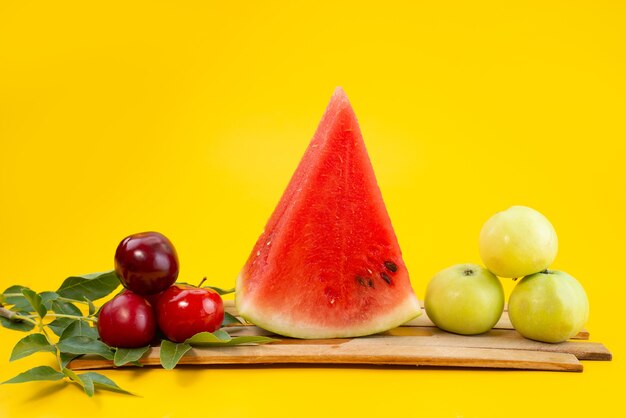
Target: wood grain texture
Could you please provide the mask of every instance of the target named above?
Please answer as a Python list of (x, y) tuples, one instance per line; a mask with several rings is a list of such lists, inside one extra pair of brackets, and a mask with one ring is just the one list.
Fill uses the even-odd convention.
[[(612, 354), (602, 343), (585, 341), (589, 339), (589, 334), (586, 330), (578, 334), (575, 339), (557, 344), (550, 344), (526, 339), (514, 330), (505, 311), (495, 328), (482, 335), (466, 336), (445, 332), (436, 327), (423, 311), (422, 316), (401, 326), (383, 333), (357, 338), (306, 340), (281, 337), (251, 324), (229, 326), (228, 331), (232, 336), (263, 335), (276, 337), (280, 341), (265, 345), (247, 345), (231, 347), (194, 347), (180, 360), (179, 364), (196, 365), (250, 365), (301, 364), (386, 365), (512, 369), (582, 372), (583, 367), (579, 360), (612, 360)], [(69, 363), (71, 368), (77, 370), (108, 368), (114, 367), (112, 362), (93, 356), (83, 356)], [(144, 365), (159, 365), (160, 348), (156, 346), (151, 348), (141, 360)], [(225, 310), (238, 317), (237, 311), (232, 301), (225, 301)]]
[[(287, 364), (329, 364), (419, 366), (489, 368), (580, 372), (584, 368), (574, 355), (565, 353), (499, 349), (437, 346), (377, 345), (375, 341), (365, 338), (342, 340), (333, 344), (305, 343), (299, 344), (274, 344), (258, 346), (241, 346), (217, 348), (193, 348), (180, 360), (179, 364), (192, 365), (264, 365)], [(85, 356), (72, 362), (70, 367), (75, 370), (94, 369), (112, 367), (112, 362)], [(140, 362), (145, 365), (159, 365), (159, 347), (153, 347)]]
[[(228, 331), (232, 336), (255, 335), (275, 336), (280, 341), (266, 345), (252, 345), (229, 347), (193, 348), (181, 359), (180, 364), (205, 365), (334, 364), (457, 367), (567, 371), (582, 371), (583, 367), (579, 360), (611, 360), (611, 353), (602, 343), (574, 340), (556, 344), (550, 344), (526, 339), (514, 330), (503, 327), (481, 335), (467, 336), (452, 334), (441, 330), (426, 321), (424, 325), (406, 324), (386, 332), (365, 337), (336, 339), (308, 340), (281, 337), (253, 325), (229, 326)], [(77, 370), (114, 367), (112, 362), (96, 357), (84, 356), (71, 362), (70, 367)], [(141, 360), (144, 365), (159, 365), (159, 346), (151, 348)], [(237, 314), (230, 302), (226, 308), (230, 313)]]

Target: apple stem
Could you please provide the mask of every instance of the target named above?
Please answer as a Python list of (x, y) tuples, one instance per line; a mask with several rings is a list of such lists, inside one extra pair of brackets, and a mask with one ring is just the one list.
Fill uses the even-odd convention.
[(205, 276), (196, 287), (199, 288), (202, 286), (202, 285), (207, 279)]

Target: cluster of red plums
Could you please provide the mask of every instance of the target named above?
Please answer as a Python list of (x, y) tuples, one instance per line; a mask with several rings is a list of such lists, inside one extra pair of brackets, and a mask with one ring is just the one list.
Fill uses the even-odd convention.
[(115, 255), (115, 270), (125, 289), (101, 307), (98, 317), (98, 331), (102, 341), (111, 347), (132, 348), (147, 346), (155, 337), (159, 329), (169, 341), (182, 342), (200, 332), (212, 332), (220, 328), (224, 317), (224, 309), (223, 302), (219, 294), (210, 288), (203, 288), (182, 284), (175, 284), (179, 271), (178, 257), (174, 247), (168, 238), (157, 232), (144, 232), (131, 235), (123, 239), (118, 246)]

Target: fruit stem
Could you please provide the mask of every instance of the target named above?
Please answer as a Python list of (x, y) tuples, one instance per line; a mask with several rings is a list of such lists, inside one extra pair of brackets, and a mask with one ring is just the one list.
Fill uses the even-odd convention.
[(196, 287), (199, 288), (202, 286), (202, 285), (207, 279), (205, 276)]

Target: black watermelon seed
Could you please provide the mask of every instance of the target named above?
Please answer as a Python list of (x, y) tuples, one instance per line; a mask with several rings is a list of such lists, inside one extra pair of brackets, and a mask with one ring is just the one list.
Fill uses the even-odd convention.
[(368, 279), (368, 286), (372, 288), (374, 288), (374, 283), (372, 279), (370, 279), (372, 278)]
[(390, 271), (395, 273), (398, 269), (397, 265), (394, 262), (390, 261), (385, 261), (384, 264), (386, 268)]
[(366, 286), (366, 283), (364, 278), (360, 276), (356, 276), (355, 280), (356, 280), (359, 285)]
[(387, 273), (382, 272), (380, 274), (383, 280), (385, 280), (386, 283), (390, 285), (392, 284), (391, 278), (386, 274)]

